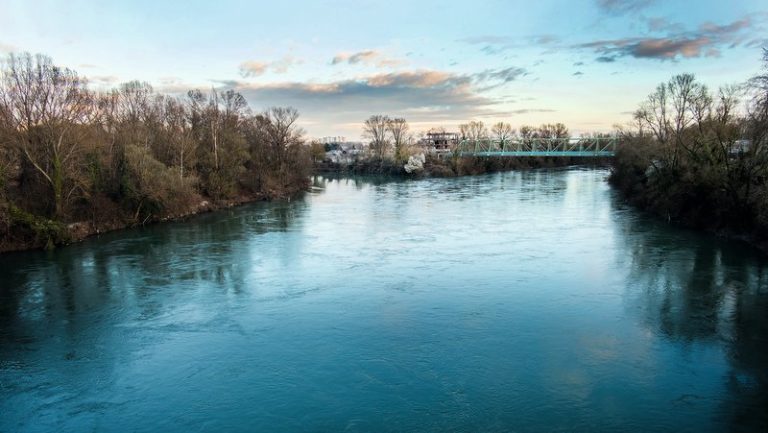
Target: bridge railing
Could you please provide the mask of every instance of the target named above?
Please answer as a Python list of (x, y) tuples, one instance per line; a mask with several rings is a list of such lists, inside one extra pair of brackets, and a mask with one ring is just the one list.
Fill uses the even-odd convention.
[(460, 141), (456, 149), (457, 153), (461, 156), (469, 156), (473, 155), (484, 156), (528, 156), (612, 156), (615, 151), (617, 141), (616, 137), (579, 137), (577, 138), (517, 138), (505, 140), (485, 139)]

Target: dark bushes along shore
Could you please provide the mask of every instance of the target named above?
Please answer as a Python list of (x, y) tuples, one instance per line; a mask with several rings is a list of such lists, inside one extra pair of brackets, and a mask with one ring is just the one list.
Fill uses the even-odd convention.
[(750, 241), (768, 251), (768, 51), (766, 51), (764, 73), (755, 77), (743, 86), (725, 86), (713, 92), (689, 74), (675, 76), (669, 82), (660, 84), (634, 114), (634, 126), (622, 132), (622, 144), (617, 151), (610, 180), (629, 202), (670, 222)]

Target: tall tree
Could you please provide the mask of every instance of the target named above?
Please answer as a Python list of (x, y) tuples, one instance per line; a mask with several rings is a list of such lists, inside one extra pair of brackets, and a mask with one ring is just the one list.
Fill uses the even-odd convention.
[(57, 217), (64, 214), (67, 202), (82, 185), (78, 176), (78, 166), (83, 149), (83, 138), (87, 133), (86, 129), (96, 112), (93, 106), (93, 95), (86, 87), (86, 83), (72, 70), (55, 66), (48, 56), (24, 54), (18, 56), (11, 54), (4, 64), (1, 74), (0, 103), (11, 141), (21, 152), (25, 159), (48, 184), (54, 204), (53, 212)]
[(387, 135), (390, 121), (389, 117), (385, 115), (373, 115), (366, 120), (365, 120), (363, 129), (365, 138), (366, 136), (370, 141), (370, 148), (379, 159), (383, 159), (389, 147), (389, 143), (387, 139)]
[(465, 124), (461, 124), (459, 127), (462, 138), (467, 140), (474, 141), (483, 140), (488, 138), (488, 131), (483, 122), (481, 121), (471, 121)]
[(195, 143), (191, 125), (187, 108), (182, 102), (174, 98), (166, 99), (165, 122), (168, 133), (167, 141), (174, 155), (174, 163), (179, 167), (179, 177), (184, 178), (185, 174), (185, 170), (193, 165), (190, 161)]
[(409, 126), (407, 122), (404, 118), (394, 118), (388, 120), (387, 128), (392, 138), (392, 142), (394, 146), (395, 155), (395, 159), (398, 163), (403, 160), (403, 149), (409, 138)]
[(510, 124), (502, 121), (500, 121), (493, 125), (492, 130), (495, 139), (499, 141), (499, 146), (503, 149), (507, 142), (511, 140), (514, 135), (515, 131)]

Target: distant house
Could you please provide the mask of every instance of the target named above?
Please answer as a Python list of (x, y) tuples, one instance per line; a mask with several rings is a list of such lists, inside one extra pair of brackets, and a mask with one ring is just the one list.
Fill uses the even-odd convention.
[(421, 140), (421, 144), (429, 151), (436, 152), (445, 152), (453, 150), (458, 145), (459, 139), (459, 134), (457, 133), (440, 131), (438, 132), (428, 132), (425, 137)]
[(729, 155), (732, 157), (741, 155), (749, 152), (752, 143), (751, 140), (741, 139), (735, 141), (732, 145), (729, 150)]
[[(328, 162), (339, 164), (350, 164), (356, 162), (360, 157), (364, 156), (367, 150), (367, 146), (361, 142), (338, 141), (326, 140), (324, 143), (326, 152), (325, 159)], [(345, 138), (343, 137), (333, 137), (336, 138)]]

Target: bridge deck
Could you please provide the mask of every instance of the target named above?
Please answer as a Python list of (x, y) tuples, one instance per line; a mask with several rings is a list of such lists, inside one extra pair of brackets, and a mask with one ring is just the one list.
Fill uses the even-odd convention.
[(468, 156), (485, 157), (611, 157), (615, 156), (615, 152), (610, 150), (602, 151), (508, 151), (459, 151), (457, 155), (464, 157)]
[(585, 157), (590, 158), (611, 157), (615, 156), (615, 150), (617, 142), (617, 137), (581, 137), (577, 138), (534, 138), (503, 140), (484, 139), (472, 140), (462, 140), (457, 147), (456, 155), (463, 157)]

